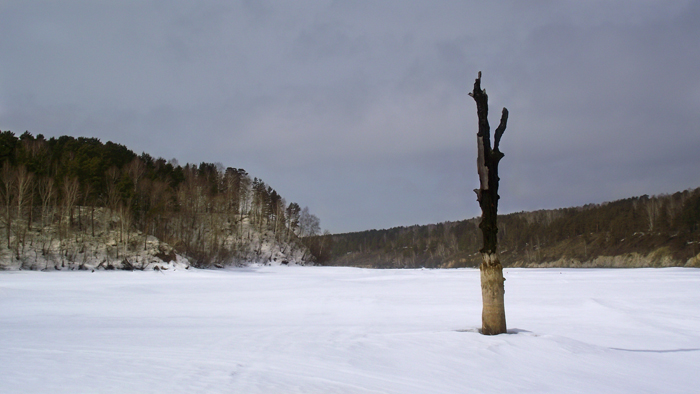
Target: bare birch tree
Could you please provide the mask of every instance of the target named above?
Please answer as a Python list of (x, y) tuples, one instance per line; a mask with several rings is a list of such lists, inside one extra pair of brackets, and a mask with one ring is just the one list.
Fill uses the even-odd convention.
[[(16, 194), (17, 220), (19, 221), (23, 220), (25, 210), (28, 203), (31, 204), (31, 199), (33, 191), (33, 174), (27, 171), (26, 166), (22, 165), (17, 168), (15, 177), (16, 181)], [(16, 256), (19, 260), (20, 254), (20, 250), (24, 248), (24, 243), (26, 234), (29, 227), (29, 219), (27, 218), (25, 226), (16, 226)], [(20, 248), (20, 243), (22, 247)]]
[(76, 176), (71, 178), (66, 178), (63, 183), (63, 201), (65, 208), (66, 212), (69, 217), (69, 225), (72, 226), (73, 224), (73, 209), (79, 197), (79, 193), (80, 185)]
[(49, 177), (45, 177), (39, 179), (38, 186), (38, 191), (41, 202), (41, 225), (42, 251), (42, 255), (46, 255), (50, 253), (51, 245), (51, 238), (52, 231), (47, 227), (51, 225), (54, 207), (55, 191), (55, 184), (53, 178)]
[(16, 173), (14, 168), (6, 161), (0, 171), (0, 180), (2, 183), (2, 188), (1, 188), (4, 206), (5, 206), (3, 218), (5, 223), (7, 246), (9, 250), (11, 247), (12, 215), (15, 192)]

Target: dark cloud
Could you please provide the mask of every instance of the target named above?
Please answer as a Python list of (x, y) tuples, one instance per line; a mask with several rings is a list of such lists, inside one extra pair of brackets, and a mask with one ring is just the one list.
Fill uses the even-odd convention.
[(478, 184), (475, 174), (475, 107), (468, 94), (477, 71), (482, 69), (495, 123), (503, 105), (511, 110), (510, 124), (502, 143), (502, 210), (511, 211), (570, 206), (643, 194), (657, 194), (700, 186), (700, 129), (700, 73), (696, 70), (700, 60), (700, 2), (651, 0), (614, 2), (531, 1), (478, 2), (456, 1), (312, 1), (290, 2), (244, 1), (168, 1), (97, 3), (80, 1), (4, 2), (0, 7), (0, 129), (54, 136), (64, 134), (93, 136), (122, 143), (133, 149), (185, 162), (217, 162), (245, 169), (274, 186), (286, 199), (308, 206), (321, 217), (322, 226), (336, 232), (462, 219), (479, 214), (472, 190)]

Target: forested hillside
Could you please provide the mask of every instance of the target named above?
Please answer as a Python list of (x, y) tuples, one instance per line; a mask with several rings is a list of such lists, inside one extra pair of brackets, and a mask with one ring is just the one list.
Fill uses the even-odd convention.
[[(501, 260), (507, 266), (635, 267), (644, 266), (700, 266), (700, 188), (661, 196), (642, 196), (602, 204), (588, 205), (582, 207), (517, 213), (498, 216), (498, 242)], [(478, 229), (479, 218), (422, 226), (403, 227), (318, 237), (314, 237), (312, 249), (324, 264), (381, 267), (475, 267), (480, 263), (481, 233)]]
[(138, 258), (147, 258), (141, 251), (152, 249), (164, 262), (180, 254), (196, 267), (219, 266), (241, 262), (283, 260), (309, 261), (313, 258), (301, 241), (301, 237), (317, 234), (320, 220), (296, 203), (289, 203), (270, 186), (258, 178), (251, 178), (245, 170), (209, 163), (180, 166), (175, 160), (155, 159), (146, 153), (139, 155), (121, 145), (92, 138), (75, 138), (68, 136), (46, 139), (41, 135), (34, 136), (27, 132), (18, 137), (10, 131), (0, 133), (0, 266), (13, 263), (25, 268), (73, 267), (95, 258), (102, 259), (106, 266), (144, 266)]
[[(478, 218), (455, 222), (319, 236), (319, 219), (295, 203), (288, 203), (270, 186), (258, 178), (251, 178), (245, 170), (209, 163), (181, 166), (174, 160), (156, 159), (145, 153), (138, 155), (124, 146), (91, 138), (60, 137), (47, 139), (26, 132), (18, 137), (10, 131), (0, 132), (0, 267), (13, 265), (29, 269), (78, 268), (88, 262), (99, 263), (104, 267), (126, 268), (143, 267), (154, 257), (166, 262), (180, 255), (198, 268), (246, 262), (288, 261), (307, 262), (315, 260), (324, 264), (378, 267), (458, 267), (479, 265), (481, 243)], [(582, 207), (517, 213), (499, 216), (499, 250), (505, 266), (639, 266), (700, 265), (700, 188), (661, 196), (644, 196)]]

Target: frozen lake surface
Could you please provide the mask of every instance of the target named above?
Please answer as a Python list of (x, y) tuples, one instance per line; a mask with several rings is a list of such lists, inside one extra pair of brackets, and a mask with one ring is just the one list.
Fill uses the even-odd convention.
[(267, 267), (217, 271), (135, 272), (0, 272), (0, 393), (524, 393), (692, 393), (700, 387), (700, 269), (506, 269), (506, 312), (510, 334), (488, 337), (479, 334), (481, 308), (479, 270), (378, 270), (320, 267)]

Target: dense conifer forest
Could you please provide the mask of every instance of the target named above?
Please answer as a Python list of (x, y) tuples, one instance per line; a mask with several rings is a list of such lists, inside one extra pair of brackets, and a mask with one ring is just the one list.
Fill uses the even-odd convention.
[[(507, 266), (629, 267), (652, 266), (699, 266), (700, 242), (700, 188), (667, 195), (637, 197), (601, 204), (592, 204), (581, 207), (498, 215), (498, 242), (501, 261)], [(429, 225), (404, 227), (315, 237), (313, 250), (323, 264), (395, 268), (404, 267), (476, 267), (480, 262), (481, 233), (478, 228), (479, 218)]]
[[(102, 249), (110, 259), (130, 265), (129, 254), (147, 248), (150, 237), (174, 247), (160, 251), (164, 260), (175, 252), (183, 254), (197, 267), (228, 264), (243, 260), (264, 260), (261, 239), (266, 238), (281, 245), (282, 253), (306, 250), (300, 238), (319, 232), (319, 219), (295, 203), (289, 203), (270, 186), (258, 178), (251, 178), (245, 170), (211, 163), (179, 165), (176, 160), (155, 159), (146, 153), (138, 155), (122, 145), (90, 138), (64, 136), (49, 139), (26, 132), (18, 137), (10, 130), (0, 133), (0, 232), (4, 258), (24, 261), (41, 254), (48, 260), (72, 263), (81, 255), (83, 260), (89, 258), (86, 248)], [(255, 237), (257, 250), (249, 250)]]

